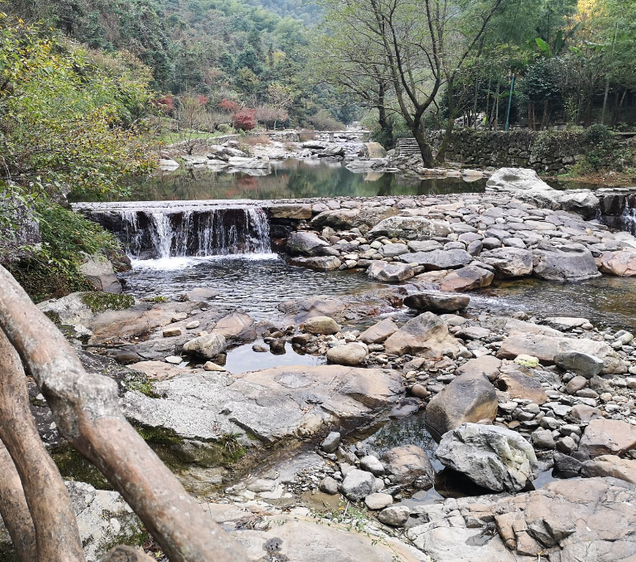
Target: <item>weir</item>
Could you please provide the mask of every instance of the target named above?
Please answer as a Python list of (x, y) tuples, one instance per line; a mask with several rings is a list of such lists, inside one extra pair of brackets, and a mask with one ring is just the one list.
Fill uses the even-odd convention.
[(165, 202), (161, 206), (155, 203), (107, 204), (83, 204), (76, 207), (85, 216), (112, 232), (121, 240), (128, 255), (133, 258), (143, 260), (176, 257), (196, 257), (271, 253), (270, 226), (266, 211), (262, 207), (251, 205), (207, 205), (199, 203), (188, 205)]

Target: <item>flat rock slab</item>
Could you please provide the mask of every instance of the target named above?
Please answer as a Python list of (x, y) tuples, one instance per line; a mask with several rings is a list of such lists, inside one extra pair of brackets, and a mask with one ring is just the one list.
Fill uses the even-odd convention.
[(442, 281), (440, 287), (442, 291), (467, 291), (476, 290), (490, 286), (495, 278), (494, 273), (478, 266), (468, 265), (449, 274)]
[(391, 408), (404, 391), (400, 372), (381, 369), (358, 369), (333, 365), (313, 367), (284, 367), (248, 373), (239, 376), (193, 371), (154, 384), (154, 391), (162, 398), (153, 398), (138, 392), (127, 392), (122, 399), (125, 416), (144, 426), (168, 429), (187, 439), (215, 440), (229, 433), (251, 434), (268, 444), (287, 437), (311, 435), (321, 430), (326, 423), (346, 423), (352, 420), (371, 420), (375, 414)]
[(315, 519), (301, 516), (269, 515), (255, 514), (247, 510), (225, 505), (211, 504), (205, 507), (215, 521), (223, 526), (246, 549), (249, 560), (287, 560), (298, 562), (393, 562), (397, 559), (403, 562), (422, 562), (422, 554), (410, 547), (394, 539), (388, 537), (378, 541), (374, 536), (349, 530), (333, 522), (326, 525)]
[(451, 295), (438, 292), (427, 292), (425, 293), (420, 293), (408, 296), (404, 301), (405, 306), (422, 311), (430, 311), (436, 313), (452, 313), (466, 308), (470, 302), (470, 297), (463, 295)]
[(589, 423), (584, 432), (579, 445), (579, 450), (583, 451), (594, 457), (608, 454), (613, 455), (619, 455), (623, 454), (629, 450), (636, 448), (636, 426), (630, 424), (619, 420), (599, 419), (594, 419)]

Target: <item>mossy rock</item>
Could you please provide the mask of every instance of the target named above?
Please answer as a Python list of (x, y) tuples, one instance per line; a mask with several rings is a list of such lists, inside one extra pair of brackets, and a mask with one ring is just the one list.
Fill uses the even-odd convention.
[(112, 486), (100, 471), (91, 463), (70, 445), (65, 445), (50, 453), (61, 474), (64, 478), (87, 483), (101, 490), (113, 490)]
[(98, 314), (110, 310), (118, 311), (127, 309), (134, 305), (135, 299), (131, 295), (107, 293), (103, 292), (92, 292), (83, 294), (81, 298), (83, 303), (89, 307), (93, 313)]

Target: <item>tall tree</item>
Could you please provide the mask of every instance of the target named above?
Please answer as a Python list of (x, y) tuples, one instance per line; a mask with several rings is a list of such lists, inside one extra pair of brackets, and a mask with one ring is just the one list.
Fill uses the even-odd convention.
[[(360, 68), (378, 68), (382, 79), (388, 79), (400, 113), (418, 144), (425, 166), (432, 167), (436, 159), (426, 134), (423, 120), (426, 113), (434, 104), (442, 86), (446, 85), (452, 99), (455, 80), (473, 55), (480, 53), (483, 37), (494, 15), (500, 10), (507, 0), (480, 0), (476, 3), (465, 0), (344, 0), (320, 0), (326, 12), (324, 19), (337, 21), (342, 32), (365, 47), (358, 54), (358, 60), (364, 63)], [(344, 70), (340, 65), (335, 72)]]

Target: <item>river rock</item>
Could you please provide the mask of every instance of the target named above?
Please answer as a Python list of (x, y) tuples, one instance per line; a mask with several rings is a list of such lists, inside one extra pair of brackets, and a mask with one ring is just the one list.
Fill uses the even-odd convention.
[(387, 155), (386, 150), (380, 143), (376, 142), (369, 142), (364, 144), (364, 148), (365, 156), (372, 159), (386, 158)]
[(334, 453), (338, 448), (340, 444), (341, 440), (341, 434), (338, 432), (330, 432), (327, 436), (321, 443), (321, 448), (324, 452), (329, 453)]
[(632, 251), (620, 251), (618, 252), (606, 252), (602, 253), (598, 260), (600, 271), (604, 273), (624, 277), (631, 277), (636, 276), (636, 252)]
[(86, 302), (84, 297), (93, 293), (78, 292), (56, 299), (51, 299), (38, 304), (37, 307), (51, 319), (60, 324), (74, 326), (79, 324), (84, 325), (88, 324), (95, 314)]
[(455, 269), (470, 264), (473, 258), (469, 253), (464, 250), (458, 249), (453, 249), (449, 250), (435, 250), (428, 252), (421, 252), (402, 255), (400, 258), (403, 262), (422, 266), (427, 270), (440, 270)]
[(561, 246), (550, 251), (544, 250), (534, 250), (534, 275), (545, 280), (561, 282), (577, 282), (601, 276), (599, 272), (594, 259), (590, 251), (583, 247), (577, 247)]
[(401, 505), (397, 506), (390, 506), (380, 512), (377, 516), (378, 520), (386, 525), (394, 527), (400, 527), (405, 525), (410, 517), (411, 511), (408, 506)]
[(436, 313), (452, 313), (466, 308), (470, 302), (470, 297), (463, 295), (448, 295), (437, 292), (427, 292), (408, 296), (404, 301), (404, 305), (410, 308), (422, 311), (430, 311)]
[(636, 460), (630, 459), (626, 459), (613, 455), (602, 455), (582, 464), (582, 474), (587, 477), (613, 477), (628, 482), (632, 484), (636, 484)]
[(544, 388), (539, 380), (522, 372), (513, 370), (508, 370), (500, 375), (496, 383), (498, 388), (507, 393), (511, 399), (519, 399), (530, 400), (536, 404), (541, 405), (548, 401), (548, 397)]
[(385, 258), (392, 258), (400, 256), (409, 252), (409, 247), (405, 244), (397, 244), (388, 244), (381, 247), (381, 252)]
[(636, 426), (623, 421), (606, 419), (593, 419), (585, 429), (580, 441), (579, 450), (588, 454), (592, 457), (596, 457), (604, 455), (621, 455), (630, 450), (636, 448)]
[(522, 277), (531, 275), (533, 270), (533, 254), (528, 250), (513, 248), (499, 248), (480, 255), (480, 260), (487, 264), (494, 266), (498, 273), (503, 277), (507, 278)]
[(479, 374), (465, 374), (454, 379), (441, 391), (432, 398), (426, 409), (426, 427), (434, 439), (439, 442), (443, 435), (465, 423), (486, 420), (491, 422), (496, 418), (498, 407), (498, 401), (495, 388), (486, 378)]
[(192, 339), (183, 345), (183, 351), (186, 353), (191, 354), (204, 359), (213, 359), (226, 351), (226, 340), (223, 335), (216, 333), (212, 333)]
[(487, 287), (491, 285), (494, 279), (494, 273), (483, 268), (473, 265), (469, 265), (451, 273), (442, 280), (440, 287), (442, 291), (458, 291), (456, 292), (475, 290)]
[(365, 498), (365, 504), (368, 509), (375, 511), (381, 510), (393, 504), (393, 498), (390, 494), (382, 493), (373, 493)]
[(213, 332), (221, 335), (235, 343), (249, 343), (253, 341), (257, 338), (257, 334), (254, 328), (254, 319), (247, 314), (239, 313), (234, 313), (220, 319), (214, 327)]
[(528, 486), (538, 475), (538, 465), (536, 455), (531, 445), (518, 433), (505, 428), (468, 423), (450, 431), (442, 437), (436, 455), (444, 465), (465, 475), (477, 485), (496, 492), (519, 492)]
[(383, 476), (385, 473), (385, 469), (381, 461), (376, 457), (372, 455), (368, 455), (361, 458), (360, 461), (360, 468), (365, 471), (370, 472), (376, 476)]
[(404, 326), (385, 341), (385, 349), (387, 353), (400, 356), (405, 354), (418, 355), (429, 357), (441, 357), (447, 354), (455, 355), (459, 350), (459, 345), (456, 339), (449, 335), (448, 328), (445, 322), (431, 312), (426, 312), (407, 322)]
[(357, 469), (354, 468), (348, 472), (343, 481), (341, 487), (342, 492), (350, 501), (359, 501), (372, 494), (376, 479), (374, 475), (369, 472)]
[(375, 226), (369, 232), (369, 237), (374, 238), (385, 236), (389, 238), (397, 238), (405, 240), (425, 240), (436, 237), (447, 237), (451, 232), (450, 226), (447, 222), (418, 217), (395, 216), (383, 220)]
[(316, 316), (308, 318), (303, 324), (302, 327), (305, 331), (315, 335), (331, 335), (341, 332), (341, 327), (332, 318), (325, 316)]
[(491, 355), (485, 355), (481, 357), (469, 360), (458, 369), (458, 374), (463, 375), (481, 375), (492, 381), (498, 377), (500, 368), (502, 364), (501, 360)]
[(303, 220), (308, 220), (312, 218), (312, 206), (308, 204), (275, 204), (268, 207), (268, 212), (271, 218), (280, 219)]
[(387, 318), (369, 328), (360, 334), (359, 340), (367, 344), (382, 343), (389, 337), (399, 330), (398, 326), (391, 320)]
[(408, 264), (396, 263), (389, 263), (381, 261), (373, 261), (367, 271), (367, 275), (372, 279), (387, 283), (397, 283), (414, 277), (415, 273), (412, 267)]
[(312, 227), (321, 230), (325, 227), (330, 227), (336, 230), (348, 230), (357, 226), (360, 214), (360, 210), (356, 209), (340, 209), (336, 210), (324, 211), (312, 219), (311, 223)]
[[(620, 367), (618, 359), (609, 345), (603, 342), (582, 338), (581, 339), (533, 334), (515, 333), (504, 340), (496, 356), (503, 359), (513, 359), (522, 354), (536, 356), (543, 364), (554, 364), (557, 358), (568, 352), (574, 352), (595, 356), (602, 359), (604, 363), (603, 372), (616, 372)], [(573, 364), (570, 358), (567, 364)], [(576, 362), (582, 366), (584, 364)]]
[(385, 452), (382, 459), (386, 472), (394, 476), (394, 483), (402, 485), (412, 485), (417, 479), (419, 489), (429, 489), (433, 484), (435, 472), (428, 456), (424, 450), (414, 445), (404, 445)]
[(118, 294), (122, 293), (122, 286), (114, 271), (113, 265), (105, 256), (97, 254), (92, 256), (87, 256), (84, 262), (79, 266), (79, 270), (97, 291)]
[(286, 246), (289, 253), (293, 255), (314, 256), (322, 255), (324, 248), (331, 246), (328, 242), (322, 239), (314, 232), (302, 232), (293, 232), (287, 239)]
[(553, 189), (539, 177), (535, 170), (520, 168), (501, 168), (494, 173), (489, 179), (487, 183), (487, 190), (498, 192), (525, 192), (550, 191)]
[(342, 261), (336, 256), (318, 256), (314, 257), (297, 257), (290, 260), (290, 264), (305, 267), (317, 271), (334, 271), (339, 269), (342, 265)]
[(360, 366), (364, 363), (368, 353), (367, 347), (364, 344), (356, 342), (352, 342), (344, 345), (335, 347), (328, 350), (326, 355), (328, 362), (341, 365), (354, 366)]
[(316, 366), (289, 366), (235, 375), (186, 370), (180, 376), (154, 383), (155, 397), (146, 396), (140, 392), (127, 392), (122, 399), (122, 406), (128, 418), (147, 427), (159, 427), (173, 431), (184, 439), (213, 443), (229, 434), (237, 434), (239, 438), (246, 438), (246, 433), (267, 444), (294, 437), (307, 437), (321, 432), (334, 423), (345, 425), (353, 420), (357, 423), (369, 422), (381, 412), (389, 411), (404, 393), (401, 373), (387, 369), (359, 369), (334, 365)]

